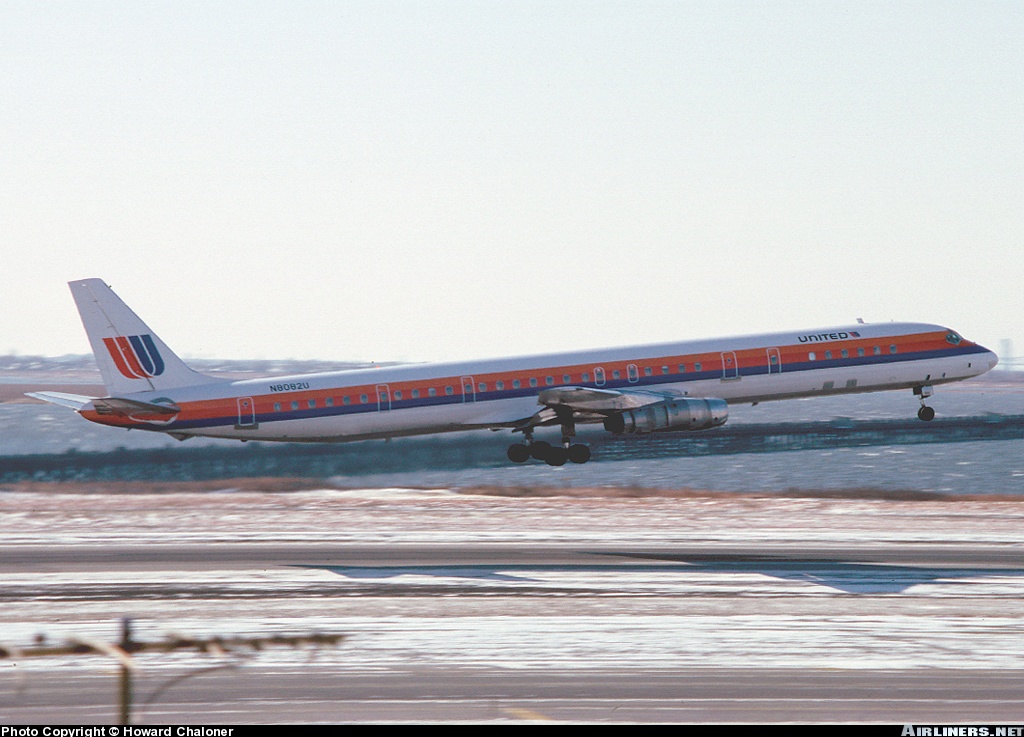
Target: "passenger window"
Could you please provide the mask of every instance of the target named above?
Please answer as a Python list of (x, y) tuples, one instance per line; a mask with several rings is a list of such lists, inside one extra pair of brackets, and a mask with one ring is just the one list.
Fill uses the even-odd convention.
[(437, 393), (436, 388), (434, 387), (429, 387), (428, 390), (428, 396), (431, 397), (435, 397)]
[(334, 405), (334, 398), (332, 397), (327, 397), (325, 401), (326, 406), (329, 407), (333, 407)]
[(312, 400), (308, 400), (308, 407), (311, 408), (315, 408), (316, 404), (315, 400), (310, 399)]
[(536, 387), (538, 383), (537, 379), (534, 377), (529, 378), (529, 383), (531, 387)]
[(499, 390), (504, 390), (504, 382), (500, 380), (496, 382), (496, 389)]
[(857, 355), (862, 358), (865, 354), (865, 350), (862, 346), (857, 349)]
[(827, 352), (826, 350), (824, 356), (825, 360), (831, 360), (833, 356), (832, 355), (832, 351), (828, 350)]
[(398, 390), (394, 392), (394, 397), (396, 401), (402, 399), (402, 391)]
[(415, 399), (419, 398), (420, 394), (418, 389), (414, 389), (412, 390), (411, 391), (411, 398)]
[(521, 381), (518, 379), (514, 379), (513, 382), (513, 388), (517, 389), (521, 387)]
[(891, 344), (889, 348), (890, 353), (892, 354), (896, 354), (897, 352), (897, 347), (895, 344)]
[(454, 390), (452, 386), (450, 385), (449, 385), (445, 387), (445, 393), (446, 395), (450, 396), (454, 394)]
[(621, 374), (619, 370), (613, 370), (612, 377), (613, 375), (613, 379), (617, 380), (620, 379)]
[(343, 404), (346, 405), (350, 405), (351, 401), (351, 397), (347, 395), (343, 397)]
[(880, 346), (875, 346), (873, 347), (873, 351), (874, 355), (881, 355), (881, 350)]
[(589, 373), (583, 373), (581, 377), (581, 381), (584, 383), (589, 383), (590, 379)]
[(650, 367), (645, 367), (644, 370), (644, 375), (649, 377), (653, 375), (653, 369)]
[(678, 368), (679, 373), (685, 373), (686, 369), (685, 364), (679, 363)]
[(274, 403), (274, 411), (276, 412), (280, 412), (281, 410), (281, 404), (279, 403)]
[(563, 374), (563, 384), (567, 384), (571, 383), (571, 375), (567, 374)]
[(545, 380), (545, 383), (549, 386), (553, 386), (554, 384), (554, 378), (551, 376), (547, 376)]
[(360, 397), (360, 403), (364, 403), (363, 404), (367, 403), (368, 398), (366, 394), (361, 394)]
[(698, 362), (699, 363), (695, 363), (694, 368), (695, 372), (700, 372), (702, 369), (702, 364)]
[(479, 383), (478, 386), (478, 391), (481, 392), (486, 392), (487, 390), (487, 384), (485, 383)]
[(292, 401), (291, 404), (291, 409), (294, 410), (298, 410), (299, 408), (299, 402), (297, 401)]
[(661, 371), (663, 375), (667, 375), (671, 372), (668, 366), (661, 366)]
[(841, 356), (842, 358), (846, 358), (850, 355), (849, 354), (847, 349), (842, 349), (841, 352)]
[[(808, 352), (808, 359), (811, 361), (816, 361), (816, 352)], [(773, 365), (777, 364), (777, 357), (772, 354), (770, 360)]]

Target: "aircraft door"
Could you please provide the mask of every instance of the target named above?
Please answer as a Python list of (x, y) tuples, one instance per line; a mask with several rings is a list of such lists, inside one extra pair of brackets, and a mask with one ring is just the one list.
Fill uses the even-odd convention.
[(730, 352), (721, 353), (723, 373), (722, 380), (734, 380), (740, 378), (738, 364), (735, 352)]
[(237, 422), (236, 429), (254, 429), (258, 427), (256, 419), (254, 400), (250, 397), (241, 397), (236, 399), (237, 407)]
[(468, 403), (475, 402), (476, 398), (475, 386), (473, 377), (469, 376), (465, 376), (461, 378), (462, 394), (463, 403)]
[(383, 412), (390, 411), (391, 407), (391, 400), (389, 386), (386, 384), (380, 384), (376, 386), (378, 406), (378, 411)]
[(778, 374), (782, 372), (782, 363), (779, 348), (767, 348), (768, 372), (770, 374)]

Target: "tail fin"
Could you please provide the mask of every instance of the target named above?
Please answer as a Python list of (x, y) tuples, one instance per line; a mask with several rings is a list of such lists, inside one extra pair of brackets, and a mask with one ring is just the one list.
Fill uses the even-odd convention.
[(113, 396), (153, 390), (157, 391), (217, 382), (217, 379), (192, 371), (100, 278), (68, 282), (73, 295), (107, 391)]

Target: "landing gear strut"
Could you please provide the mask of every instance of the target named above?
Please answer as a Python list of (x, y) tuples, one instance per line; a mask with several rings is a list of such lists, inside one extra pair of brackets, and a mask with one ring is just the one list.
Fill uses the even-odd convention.
[(935, 415), (935, 410), (925, 404), (925, 399), (933, 395), (933, 387), (928, 385), (921, 386), (914, 387), (913, 391), (915, 395), (919, 397), (921, 406), (918, 412), (918, 418), (923, 421), (930, 421), (934, 419)]

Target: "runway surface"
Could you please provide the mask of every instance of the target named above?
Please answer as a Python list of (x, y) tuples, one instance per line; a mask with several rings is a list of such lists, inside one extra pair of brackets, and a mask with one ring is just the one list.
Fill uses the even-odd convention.
[[(691, 493), (626, 499), (603, 492), (573, 497), (517, 498), (396, 490), (124, 494), (20, 493), (0, 495), (0, 604), (4, 645), (29, 646), (39, 631), (52, 643), (70, 637), (114, 640), (120, 617), (132, 616), (139, 640), (159, 640), (172, 631), (192, 636), (339, 633), (347, 637), (339, 646), (316, 650), (269, 648), (251, 657), (187, 653), (136, 655), (136, 722), (141, 723), (580, 720), (584, 721), (988, 723), (1024, 721), (1024, 609), (1024, 502), (1013, 500), (897, 501), (859, 498), (825, 499)], [(0, 659), (0, 723), (112, 723), (117, 680), (110, 660), (100, 656)]]

